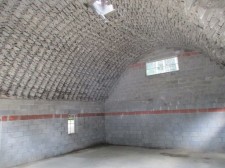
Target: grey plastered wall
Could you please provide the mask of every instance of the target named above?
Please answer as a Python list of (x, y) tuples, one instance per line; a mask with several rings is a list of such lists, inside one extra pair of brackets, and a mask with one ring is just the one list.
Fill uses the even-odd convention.
[[(199, 54), (188, 56), (182, 51), (168, 50), (164, 50), (156, 51), (152, 54), (146, 57), (134, 66), (132, 66), (126, 70), (111, 93), (109, 98), (105, 103), (105, 112), (124, 112), (137, 111), (160, 110), (190, 109), (225, 108), (225, 69), (221, 69), (220, 67), (203, 55)], [(200, 150), (221, 151), (225, 151), (225, 117), (224, 113), (193, 113), (191, 114), (172, 114), (150, 115), (107, 116), (105, 118), (106, 138), (106, 142), (111, 144), (130, 145), (143, 146), (161, 148), (184, 148)], [(178, 55), (180, 71), (162, 74), (149, 77), (145, 76), (145, 66), (138, 66), (148, 61)]]
[[(97, 144), (104, 143), (104, 116), (100, 116), (96, 117), (83, 117), (77, 118), (76, 127), (77, 134), (67, 135), (67, 118), (38, 119), (36, 120), (14, 121), (9, 121), (0, 123), (0, 140), (1, 144), (0, 153), (0, 168), (9, 167), (34, 161), (63, 154), (75, 150), (80, 149)], [(23, 100), (8, 100), (0, 99), (0, 115), (11, 115), (56, 114), (72, 114), (81, 113), (102, 112), (103, 108), (102, 104), (100, 103), (65, 101), (45, 101)]]

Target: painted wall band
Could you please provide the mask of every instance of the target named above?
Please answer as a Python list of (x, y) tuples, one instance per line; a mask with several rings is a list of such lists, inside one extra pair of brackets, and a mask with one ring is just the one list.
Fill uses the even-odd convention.
[[(161, 110), (143, 111), (125, 112), (114, 112), (96, 113), (79, 113), (71, 116), (82, 117), (89, 117), (108, 116), (117, 116), (136, 115), (150, 115), (154, 114), (158, 115), (163, 114), (179, 114), (198, 113), (207, 113), (224, 112), (225, 114), (225, 108), (210, 108), (206, 109), (185, 109), (167, 110)], [(39, 115), (13, 115), (5, 116), (7, 115), (1, 116), (0, 115), (0, 120), (4, 122), (5, 121), (16, 121), (31, 120), (44, 119), (63, 118), (68, 118), (68, 114), (41, 114)]]

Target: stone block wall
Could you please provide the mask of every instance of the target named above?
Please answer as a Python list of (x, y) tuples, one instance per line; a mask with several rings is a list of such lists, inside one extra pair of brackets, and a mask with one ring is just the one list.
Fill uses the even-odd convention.
[[(4, 168), (26, 163), (71, 152), (71, 151), (81, 149), (93, 145), (104, 143), (104, 116), (100, 113), (103, 109), (102, 103), (88, 103), (68, 101), (45, 101), (23, 100), (6, 100), (1, 99), (0, 104), (0, 168)], [(67, 124), (68, 114), (72, 115), (76, 121), (75, 128), (77, 133), (68, 135), (67, 128), (68, 128)]]
[(176, 111), (176, 113), (170, 113), (166, 111), (155, 111), (145, 114), (136, 112), (132, 114), (129, 112), (124, 112), (123, 114), (111, 115), (106, 116), (105, 120), (106, 136), (106, 142), (110, 144), (117, 145), (139, 146), (144, 147), (160, 149), (173, 148), (180, 148), (184, 149), (200, 151), (223, 152), (225, 151), (225, 108), (218, 110), (221, 112), (208, 112), (208, 109), (203, 110), (199, 114), (198, 110), (194, 112), (188, 112), (184, 114), (180, 112), (181, 110)]
[[(16, 100), (4, 99), (0, 99), (0, 168), (5, 168), (63, 154), (75, 150), (85, 148), (92, 145), (103, 143), (119, 145), (125, 145), (140, 146), (152, 148), (185, 148), (194, 150), (217, 151), (215, 152), (225, 151), (225, 92), (224, 88), (225, 78), (225, 71), (198, 52), (189, 51), (187, 52), (170, 49), (155, 51), (127, 69), (111, 92), (109, 99), (104, 103), (65, 101)], [(145, 74), (145, 63), (148, 61), (178, 55), (180, 71), (147, 77)], [(76, 134), (67, 135), (67, 120), (69, 114), (76, 118)]]
[[(221, 68), (198, 52), (194, 51), (178, 51), (170, 49), (156, 51), (152, 54), (144, 58), (139, 62), (130, 66), (122, 76), (115, 87), (111, 92), (109, 99), (105, 103), (105, 110), (106, 114), (105, 118), (106, 138), (106, 142), (110, 144), (129, 145), (157, 148), (184, 148), (196, 150), (221, 151), (225, 151), (225, 100), (225, 91), (224, 87), (225, 81), (225, 70)], [(145, 71), (145, 62), (169, 57), (171, 56), (178, 56), (180, 71), (162, 74), (147, 77)]]
[(129, 64), (139, 60), (141, 56), (145, 55), (157, 48), (172, 47), (189, 48), (201, 50), (209, 57), (222, 65), (225, 65), (225, 0), (147, 0), (143, 1), (137, 0), (112, 0), (115, 11), (108, 16), (110, 23), (106, 23), (99, 15), (95, 14), (91, 8), (87, 8), (84, 4), (85, 0), (13, 0), (10, 1), (1, 1), (0, 6), (1, 15), (0, 19), (1, 23), (0, 42), (0, 96), (4, 96), (20, 98), (58, 100), (95, 101), (102, 101), (106, 99), (109, 91), (121, 74)]

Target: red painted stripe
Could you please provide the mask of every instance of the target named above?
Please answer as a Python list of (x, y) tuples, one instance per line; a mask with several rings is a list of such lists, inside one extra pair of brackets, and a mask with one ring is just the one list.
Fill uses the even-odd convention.
[(103, 116), (106, 114), (104, 113), (80, 113), (75, 116), (80, 117), (92, 117), (99, 116)]
[(69, 115), (67, 114), (63, 114), (62, 113), (61, 118), (68, 118)]
[(2, 120), (1, 118), (2, 121), (7, 121), (8, 120), (8, 116), (2, 116)]
[(196, 51), (192, 51), (188, 52), (184, 52), (183, 55), (184, 56), (195, 56), (200, 54), (200, 52)]
[(140, 62), (138, 63), (137, 63), (129, 65), (130, 68), (140, 68), (145, 67), (145, 62)]
[(61, 118), (61, 114), (54, 114), (54, 118)]
[(160, 114), (178, 114), (195, 113), (204, 113), (211, 112), (209, 113), (216, 112), (225, 112), (225, 108), (209, 108), (207, 109), (184, 109), (168, 110), (161, 110), (145, 111), (128, 112), (111, 112), (105, 113), (105, 116), (109, 116), (122, 115), (143, 115)]
[(208, 112), (224, 112), (225, 108), (224, 109), (222, 108), (214, 108), (212, 109), (208, 109)]
[(9, 116), (9, 121), (13, 121), (20, 120), (20, 116)]
[[(71, 116), (82, 117), (88, 117), (107, 116), (118, 116), (137, 115), (145, 115), (158, 114), (156, 115), (163, 114), (179, 114), (198, 113), (208, 113), (221, 112), (225, 112), (225, 108), (210, 108), (206, 109), (185, 109), (167, 110), (161, 110), (143, 111), (125, 112), (119, 112), (93, 113), (84, 113), (74, 114)], [(60, 118), (68, 118), (69, 115), (67, 114), (42, 114), (38, 115), (16, 115), (4, 116), (0, 116), (0, 120), (4, 122), (6, 121), (10, 121), (29, 120), (45, 119)]]

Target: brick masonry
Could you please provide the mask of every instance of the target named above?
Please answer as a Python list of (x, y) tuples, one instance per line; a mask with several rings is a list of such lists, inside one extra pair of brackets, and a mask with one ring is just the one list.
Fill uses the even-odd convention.
[[(225, 151), (225, 92), (224, 88), (225, 78), (225, 71), (215, 64), (202, 54), (195, 51), (183, 51), (171, 49), (165, 49), (156, 51), (141, 60), (135, 64), (130, 65), (111, 92), (109, 98), (105, 103), (105, 120), (106, 142), (110, 144), (142, 146), (153, 148), (185, 148), (194, 150), (215, 151)], [(147, 61), (160, 59), (178, 55), (180, 71), (175, 72), (146, 77), (145, 72), (145, 64)]]
[(222, 66), (225, 64), (225, 1), (223, 0), (148, 0), (113, 0), (112, 3), (116, 10), (112, 15), (106, 17), (111, 21), (106, 24), (91, 8), (87, 8), (84, 4), (85, 0), (13, 0), (9, 1), (3, 0), (0, 4), (0, 91), (1, 97), (9, 97), (34, 99), (63, 100), (102, 101), (106, 99), (111, 88), (129, 64), (135, 62), (145, 55), (158, 48), (175, 47), (186, 49), (194, 49), (199, 50)]
[[(0, 168), (9, 167), (34, 161), (67, 153), (71, 151), (81, 149), (93, 145), (104, 143), (105, 139), (104, 130), (104, 116), (99, 112), (103, 111), (103, 105), (100, 103), (94, 103), (55, 101), (44, 101), (22, 100), (11, 100), (1, 99), (0, 104)], [(76, 134), (68, 135), (67, 132), (67, 120), (68, 114), (76, 117)]]
[[(195, 137), (199, 138), (199, 144), (204, 144), (203, 139), (209, 137), (211, 143), (216, 143), (216, 145), (204, 145), (205, 150), (215, 146), (214, 150), (223, 149), (224, 139), (222, 129), (223, 113), (197, 114), (198, 110), (218, 108), (220, 112), (224, 107), (224, 70), (214, 63), (225, 66), (225, 21), (224, 16), (225, 0), (206, 0), (202, 1), (188, 0), (128, 0), (124, 1), (114, 0), (112, 2), (116, 10), (112, 15), (106, 17), (111, 21), (106, 23), (80, 0), (13, 0), (0, 2), (0, 98), (15, 98), (53, 100), (103, 101), (109, 97), (105, 105), (105, 112), (113, 112), (114, 117), (108, 114), (101, 114), (104, 106), (100, 103), (90, 103), (54, 101), (0, 100), (1, 129), (0, 134), (1, 145), (0, 160), (1, 166), (11, 166), (65, 153), (69, 151), (105, 141), (104, 129), (107, 131), (106, 142), (114, 144), (123, 144), (156, 147), (188, 147), (183, 143), (185, 139), (190, 148), (197, 148)], [(157, 53), (156, 48), (175, 48), (190, 49), (200, 51), (202, 55), (197, 52), (187, 52), (179, 58), (181, 62), (181, 71), (177, 73), (165, 74), (147, 79), (144, 75), (144, 59), (137, 64), (131, 66), (118, 81), (120, 76), (128, 66), (152, 52), (151, 58), (162, 56), (162, 51)], [(66, 135), (66, 118), (62, 117), (68, 113), (78, 116), (78, 134), (72, 135)], [(175, 109), (198, 109), (194, 114), (151, 114), (165, 110), (173, 110)], [(152, 115), (143, 115), (133, 116), (133, 111), (143, 111)], [(117, 81), (120, 83), (113, 90), (109, 96), (110, 91)], [(167, 51), (163, 54), (167, 56), (175, 52)], [(207, 120), (207, 116), (213, 119), (212, 124)], [(106, 124), (104, 128), (104, 115), (106, 115)], [(101, 112), (93, 115), (89, 112)], [(127, 111), (132, 115), (123, 115)], [(203, 118), (206, 123), (201, 124)], [(210, 63), (209, 58), (214, 61)]]
[[(185, 147), (189, 149), (200, 147), (202, 149), (206, 146), (211, 145), (211, 150), (218, 151), (222, 150), (221, 145), (224, 139), (223, 125), (224, 123), (225, 108), (189, 109), (163, 110), (140, 111), (120, 112), (103, 112), (103, 104), (96, 103), (68, 102), (58, 101), (54, 102), (42, 101), (8, 100), (1, 100), (0, 121), (0, 167), (3, 168), (9, 167), (63, 154), (75, 150), (85, 148), (89, 146), (107, 142), (111, 144), (140, 146), (160, 148), (168, 148)], [(67, 135), (67, 120), (68, 114), (71, 116), (76, 116), (76, 134), (72, 135)], [(218, 141), (216, 134), (220, 134), (220, 141)], [(180, 139), (173, 139), (173, 137), (180, 136)], [(205, 117), (206, 123), (200, 120)], [(200, 126), (196, 132), (196, 124)], [(205, 133), (205, 129), (213, 133)], [(199, 141), (199, 134), (201, 134), (201, 138)], [(105, 136), (105, 130), (108, 131)], [(105, 117), (107, 122), (105, 124)]]
[(119, 145), (139, 146), (143, 147), (154, 148), (163, 148), (161, 149), (170, 148), (179, 148), (191, 150), (202, 151), (225, 152), (225, 109), (220, 113), (191, 113), (191, 112), (183, 114), (182, 113), (170, 114), (166, 113), (146, 115), (139, 115), (138, 113), (131, 115), (110, 115), (105, 117), (106, 138), (106, 142), (110, 144)]

